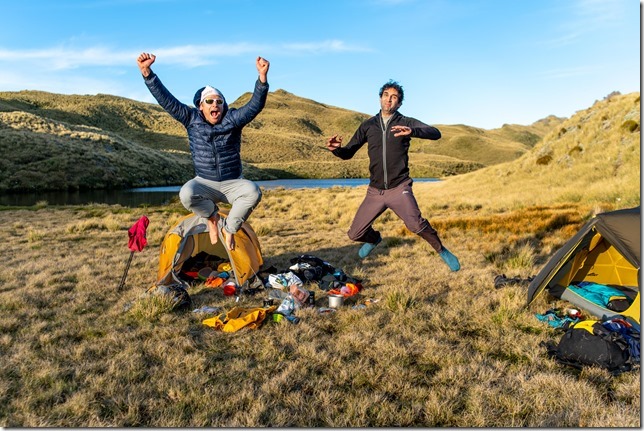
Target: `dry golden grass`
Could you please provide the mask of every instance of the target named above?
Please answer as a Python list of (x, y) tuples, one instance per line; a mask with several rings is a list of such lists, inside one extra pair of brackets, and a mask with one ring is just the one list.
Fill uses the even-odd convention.
[(470, 205), (479, 204), (486, 206), (511, 208), (560, 202), (612, 202), (621, 207), (636, 206), (640, 204), (639, 194), (640, 174), (640, 93), (616, 96), (596, 102), (591, 108), (580, 111), (544, 137), (543, 141), (536, 145), (534, 149), (512, 162), (492, 166), (470, 173), (458, 176), (449, 186), (439, 184), (437, 188), (448, 187), (460, 196), (461, 201)]
[[(557, 339), (558, 334), (533, 316), (553, 305), (543, 297), (528, 311), (525, 286), (493, 287), (494, 275), (526, 276), (535, 274), (552, 252), (566, 240), (598, 208), (588, 204), (566, 203), (506, 210), (489, 207), (485, 195), (479, 205), (462, 204), (450, 191), (450, 180), (439, 189), (435, 184), (416, 184), (418, 202), (447, 245), (461, 260), (463, 270), (452, 274), (428, 245), (407, 231), (397, 217), (388, 210), (374, 225), (383, 232), (384, 242), (363, 262), (357, 256), (358, 245), (346, 238), (346, 231), (364, 194), (364, 187), (320, 190), (269, 190), (250, 220), (259, 235), (267, 265), (285, 269), (291, 258), (303, 253), (316, 255), (364, 280), (365, 290), (333, 315), (319, 315), (315, 309), (301, 310), (299, 324), (266, 322), (262, 328), (224, 334), (202, 324), (203, 315), (172, 311), (169, 302), (142, 294), (155, 281), (159, 246), (166, 231), (184, 211), (177, 203), (161, 208), (147, 208), (149, 247), (134, 256), (124, 291), (115, 291), (128, 258), (127, 230), (144, 211), (116, 206), (96, 206), (5, 210), (0, 213), (0, 232), (6, 269), (0, 276), (0, 355), (0, 425), (32, 427), (255, 427), (266, 426), (333, 427), (400, 426), (451, 427), (640, 427), (640, 370), (614, 378), (601, 369), (569, 370), (549, 360), (539, 342)], [(197, 284), (189, 290), (196, 309), (204, 304), (230, 310), (234, 305), (260, 306), (263, 296), (244, 296), (240, 305), (218, 291)], [(363, 310), (351, 309), (369, 297), (380, 300)], [(313, 285), (319, 307), (326, 305), (325, 293)], [(603, 203), (601, 210), (614, 209), (614, 203)]]

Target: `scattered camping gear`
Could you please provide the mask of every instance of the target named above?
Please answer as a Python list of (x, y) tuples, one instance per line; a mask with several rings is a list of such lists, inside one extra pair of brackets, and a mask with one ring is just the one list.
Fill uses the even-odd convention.
[(268, 284), (273, 288), (282, 290), (289, 289), (290, 286), (295, 285), (301, 287), (303, 284), (300, 278), (291, 271), (277, 274), (269, 274), (268, 279)]
[(288, 316), (301, 309), (310, 306), (309, 299), (311, 292), (295, 284), (291, 284), (289, 288), (288, 292), (277, 309), (277, 313), (283, 314), (284, 316)]
[(141, 252), (147, 244), (146, 231), (149, 224), (149, 219), (143, 214), (135, 224), (128, 229), (128, 247), (131, 251), (122, 277), (116, 291), (120, 291), (124, 285), (133, 256), (135, 252)]
[(317, 257), (307, 254), (303, 254), (289, 260), (293, 264), (289, 269), (305, 283), (312, 282), (317, 282), (319, 286), (322, 290), (328, 291), (335, 288), (340, 289), (346, 281), (354, 284), (358, 284), (362, 281), (346, 275), (342, 269), (334, 267), (327, 262)]
[(189, 309), (192, 305), (192, 300), (189, 295), (187, 290), (180, 286), (175, 285), (167, 287), (173, 296), (173, 300), (174, 304), (172, 309), (177, 311), (182, 310)]
[(330, 293), (328, 294), (329, 308), (339, 308), (343, 305), (344, 301), (344, 297), (345, 296), (340, 293)]
[[(599, 318), (610, 318), (621, 315), (630, 322), (640, 323), (640, 287), (639, 283), (641, 218), (640, 207), (597, 214), (556, 252), (530, 284), (528, 288), (527, 303), (528, 307), (545, 289), (554, 297), (567, 301), (590, 314)], [(582, 293), (581, 287), (597, 286), (612, 290), (613, 294), (588, 295)], [(596, 298), (604, 298), (603, 302)]]
[(313, 281), (319, 281), (325, 274), (332, 274), (337, 270), (327, 262), (315, 256), (304, 254), (291, 259), (290, 262), (292, 265), (289, 269), (295, 273), (298, 277), (306, 282)]
[(598, 366), (607, 370), (614, 376), (633, 369), (639, 365), (640, 359), (639, 341), (640, 337), (639, 325), (632, 325), (621, 317), (602, 321), (594, 320), (584, 320), (570, 326), (566, 331), (557, 345), (551, 341), (542, 344), (547, 350), (548, 355), (561, 364), (581, 369), (585, 366)]
[[(236, 247), (232, 250), (228, 250), (220, 232), (220, 240), (213, 245), (210, 239), (208, 225), (205, 219), (194, 214), (190, 214), (183, 217), (173, 226), (168, 230), (160, 248), (159, 265), (157, 279), (155, 286), (164, 286), (179, 285), (188, 289), (189, 285), (181, 276), (181, 272), (187, 261), (192, 258), (196, 259), (198, 255), (207, 257), (202, 263), (203, 267), (208, 266), (207, 258), (213, 257), (227, 260), (230, 263), (222, 263), (217, 266), (217, 272), (228, 271), (237, 285), (241, 286), (256, 274), (263, 263), (262, 255), (258, 238), (251, 226), (246, 221), (235, 235)], [(222, 209), (218, 212), (223, 219), (227, 216), (227, 211)], [(194, 278), (198, 277), (198, 271)]]

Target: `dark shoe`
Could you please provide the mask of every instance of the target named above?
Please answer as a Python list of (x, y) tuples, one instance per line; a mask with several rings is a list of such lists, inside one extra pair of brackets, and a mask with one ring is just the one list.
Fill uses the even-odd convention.
[(188, 308), (192, 305), (192, 301), (187, 291), (183, 288), (179, 286), (171, 286), (170, 291), (173, 297), (173, 303), (174, 301), (173, 310), (177, 311), (184, 310)]
[(382, 240), (381, 236), (376, 243), (364, 243), (362, 247), (360, 248), (358, 253), (361, 259), (362, 258), (363, 259), (367, 257), (373, 250)]
[(442, 250), (439, 254), (442, 259), (449, 267), (451, 271), (455, 272), (459, 270), (460, 268), (460, 264), (456, 256), (452, 254), (449, 250), (444, 247), (443, 248)]

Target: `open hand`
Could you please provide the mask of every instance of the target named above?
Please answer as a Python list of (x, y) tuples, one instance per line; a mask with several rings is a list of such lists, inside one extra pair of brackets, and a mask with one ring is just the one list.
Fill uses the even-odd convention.
[(328, 150), (331, 151), (341, 147), (342, 140), (343, 140), (342, 136), (338, 136), (337, 133), (327, 140), (327, 144), (326, 145)]
[(409, 127), (405, 126), (396, 125), (391, 127), (391, 131), (393, 132), (395, 137), (403, 136), (407, 136), (411, 134), (413, 130)]

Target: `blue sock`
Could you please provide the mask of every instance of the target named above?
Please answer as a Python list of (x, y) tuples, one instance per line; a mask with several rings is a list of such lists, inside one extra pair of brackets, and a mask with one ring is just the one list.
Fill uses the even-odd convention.
[(362, 258), (363, 259), (367, 257), (373, 250), (382, 240), (381, 236), (376, 243), (364, 243), (363, 245), (360, 249), (358, 253), (361, 259)]
[(443, 248), (442, 250), (439, 254), (442, 259), (449, 267), (451, 271), (455, 272), (459, 270), (460, 268), (460, 264), (456, 256), (452, 254), (449, 250), (444, 247)]

